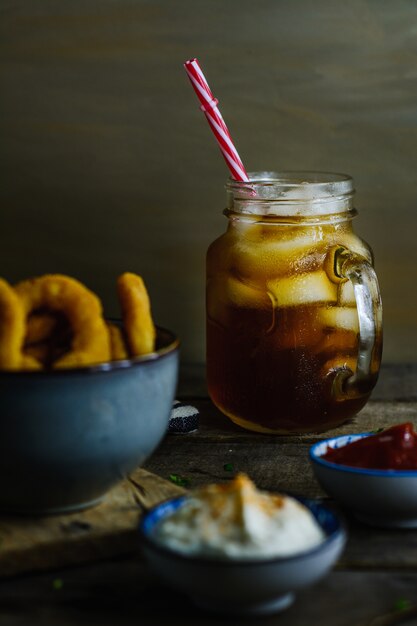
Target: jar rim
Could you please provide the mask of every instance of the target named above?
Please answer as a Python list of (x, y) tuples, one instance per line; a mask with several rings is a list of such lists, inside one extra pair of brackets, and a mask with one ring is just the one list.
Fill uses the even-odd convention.
[(249, 182), (235, 180), (231, 177), (227, 180), (226, 189), (232, 191), (242, 190), (247, 191), (249, 187), (273, 187), (280, 188), (284, 187), (295, 188), (301, 188), (307, 185), (318, 190), (322, 190), (328, 195), (328, 190), (329, 185), (337, 188), (337, 193), (354, 193), (353, 182), (353, 178), (347, 174), (334, 172), (307, 170), (289, 170), (287, 171), (254, 171), (248, 172)]
[(228, 199), (228, 208), (239, 213), (276, 214), (287, 214), (292, 215), (301, 214), (306, 211), (316, 214), (340, 213), (352, 208), (352, 198), (355, 192), (352, 177), (346, 174), (332, 172), (314, 171), (294, 171), (277, 172), (271, 171), (248, 172), (249, 182), (237, 181), (230, 178), (226, 184), (226, 188)]

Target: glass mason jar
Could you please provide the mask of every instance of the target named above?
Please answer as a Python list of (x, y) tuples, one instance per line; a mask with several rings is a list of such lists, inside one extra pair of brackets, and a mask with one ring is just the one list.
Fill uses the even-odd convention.
[(382, 305), (370, 247), (353, 232), (352, 219), (357, 213), (352, 204), (353, 180), (347, 175), (312, 172), (256, 172), (249, 174), (251, 184), (231, 180), (226, 184), (228, 204), (224, 213), (228, 219), (227, 231), (212, 243), (207, 254), (207, 375), (209, 393), (216, 406), (235, 423), (250, 430), (278, 434), (322, 431), (340, 424), (355, 414), (364, 406), (377, 379), (382, 351)]

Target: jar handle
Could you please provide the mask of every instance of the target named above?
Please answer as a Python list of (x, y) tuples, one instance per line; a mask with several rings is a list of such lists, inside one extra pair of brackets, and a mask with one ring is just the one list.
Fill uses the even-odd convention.
[(350, 280), (353, 286), (359, 322), (359, 340), (356, 373), (348, 368), (338, 370), (333, 382), (333, 393), (342, 400), (348, 397), (358, 397), (368, 394), (376, 384), (379, 363), (381, 354), (382, 316), (382, 304), (378, 282), (374, 268), (364, 257), (342, 247), (335, 250), (333, 271), (340, 280)]

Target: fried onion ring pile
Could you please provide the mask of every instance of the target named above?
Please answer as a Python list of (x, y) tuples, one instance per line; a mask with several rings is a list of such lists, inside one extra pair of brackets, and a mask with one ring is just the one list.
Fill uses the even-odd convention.
[(40, 361), (45, 368), (51, 367), (53, 362), (70, 350), (73, 336), (71, 327), (67, 319), (63, 313), (50, 311), (44, 310), (36, 311), (28, 316), (26, 322), (26, 332), (24, 344), (24, 354), (29, 355)]
[(155, 329), (151, 316), (149, 298), (142, 277), (126, 272), (118, 280), (118, 290), (123, 317), (124, 328), (105, 321), (100, 300), (96, 295), (76, 279), (61, 274), (50, 274), (22, 281), (13, 287), (0, 277), (0, 370), (30, 370), (75, 368), (152, 353), (155, 345)]

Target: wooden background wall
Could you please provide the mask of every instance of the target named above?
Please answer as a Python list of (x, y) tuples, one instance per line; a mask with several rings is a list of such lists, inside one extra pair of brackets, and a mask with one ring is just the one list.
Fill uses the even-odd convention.
[(182, 69), (184, 59), (199, 56), (248, 169), (317, 169), (349, 172), (356, 180), (358, 209), (357, 230), (374, 247), (385, 307), (385, 361), (416, 361), (417, 337), (416, 241), (417, 233), (417, 4), (411, 0), (175, 0), (35, 0), (0, 0), (0, 274), (12, 281), (45, 272), (66, 272), (82, 279), (102, 296), (108, 315), (117, 314), (114, 280), (125, 269), (141, 272), (149, 285), (156, 321), (176, 330), (183, 339), (183, 359), (194, 362), (204, 359), (204, 257), (207, 246), (223, 229), (224, 184), (227, 172)]

